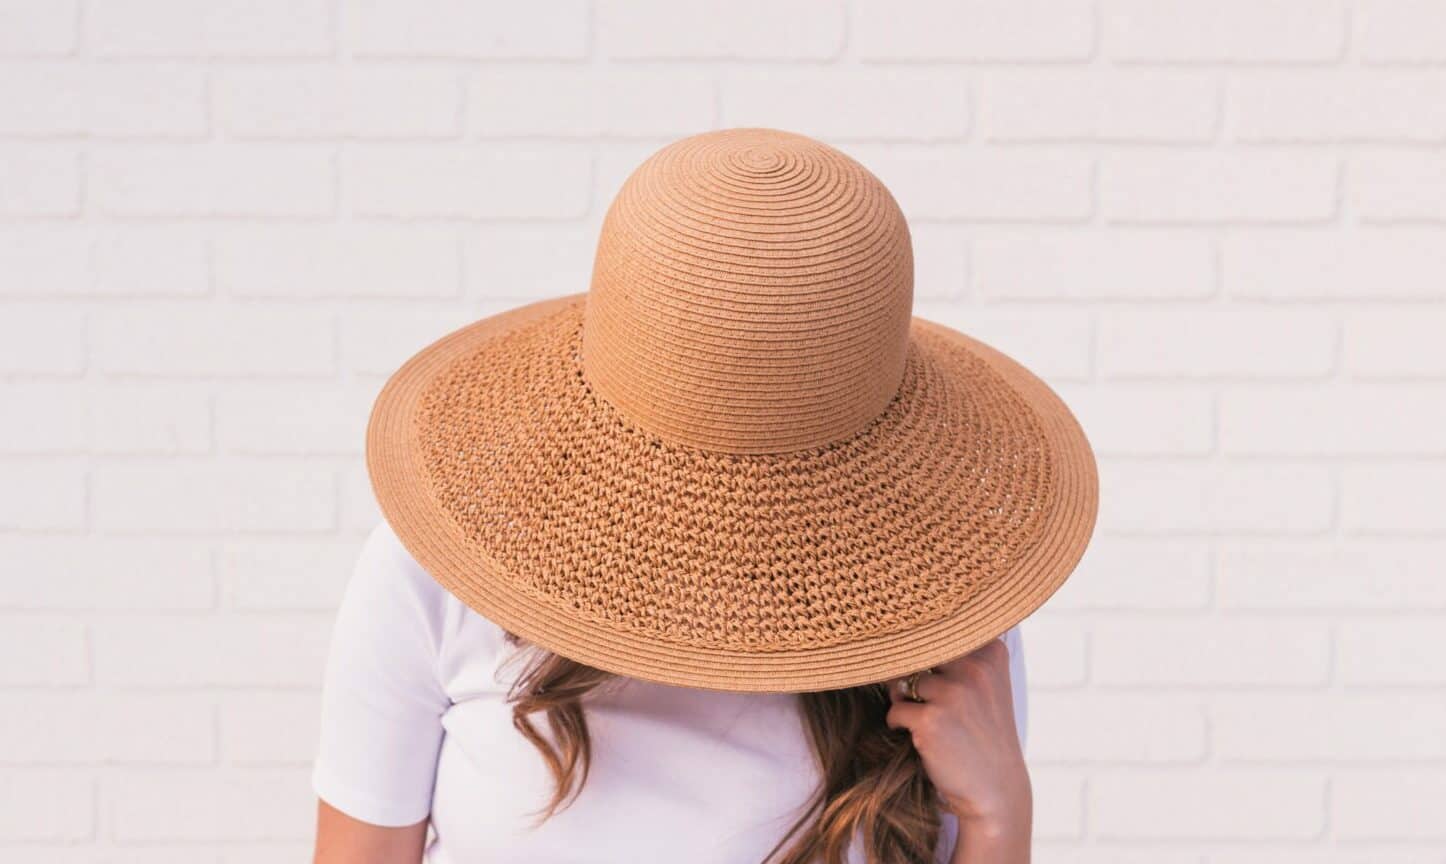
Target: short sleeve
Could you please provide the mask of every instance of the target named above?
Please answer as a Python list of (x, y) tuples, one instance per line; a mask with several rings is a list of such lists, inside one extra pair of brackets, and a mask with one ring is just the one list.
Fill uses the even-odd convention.
[(438, 675), (438, 659), (446, 616), (446, 593), (408, 553), (384, 521), (365, 538), (334, 622), (324, 676), (319, 744), (312, 772), (312, 786), (319, 798), (355, 819), (380, 826), (395, 827), (415, 824), (429, 816), (438, 753), (443, 734), (441, 717), (450, 703)]

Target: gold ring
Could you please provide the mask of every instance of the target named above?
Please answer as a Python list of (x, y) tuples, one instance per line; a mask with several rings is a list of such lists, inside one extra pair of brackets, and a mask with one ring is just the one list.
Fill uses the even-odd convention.
[(906, 691), (908, 698), (914, 702), (921, 702), (925, 701), (919, 696), (917, 689), (918, 681), (923, 672), (916, 672), (911, 674), (905, 679)]

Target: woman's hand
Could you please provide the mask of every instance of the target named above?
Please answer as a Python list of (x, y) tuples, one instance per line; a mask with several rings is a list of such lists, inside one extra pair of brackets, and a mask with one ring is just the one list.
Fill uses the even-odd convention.
[(916, 690), (921, 702), (911, 702), (901, 680), (890, 687), (893, 704), (886, 718), (889, 727), (907, 729), (942, 802), (959, 820), (960, 836), (954, 862), (1027, 862), (1032, 816), (1032, 792), (1015, 724), (1007, 647), (998, 638), (975, 651), (918, 677)]

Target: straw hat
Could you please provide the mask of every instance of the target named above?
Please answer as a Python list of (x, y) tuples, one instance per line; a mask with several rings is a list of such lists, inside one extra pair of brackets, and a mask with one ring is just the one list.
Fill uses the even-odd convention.
[(913, 270), (909, 230), (894, 199), (876, 177), (840, 151), (807, 137), (771, 129), (732, 129), (687, 137), (658, 151), (630, 175), (605, 215), (588, 292), (536, 302), (474, 322), (425, 347), (390, 377), (374, 404), (367, 432), (367, 467), (384, 516), (419, 563), (470, 608), (539, 646), (603, 670), (662, 683), (742, 692), (822, 690), (890, 679), (945, 662), (1000, 635), (1043, 603), (1071, 573), (1090, 537), (1097, 509), (1097, 471), (1085, 434), (1057, 395), (1017, 362), (967, 335), (912, 316)]

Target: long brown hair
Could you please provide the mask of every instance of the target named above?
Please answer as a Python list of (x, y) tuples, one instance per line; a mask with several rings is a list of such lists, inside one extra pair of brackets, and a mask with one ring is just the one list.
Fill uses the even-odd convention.
[[(820, 769), (820, 783), (807, 809), (760, 864), (842, 864), (853, 837), (860, 837), (869, 864), (926, 864), (933, 861), (940, 825), (937, 796), (906, 731), (888, 729), (884, 719), (891, 703), (885, 684), (872, 684), (852, 688), (798, 694), (801, 713)], [(582, 704), (586, 695), (615, 676), (531, 645), (532, 658), (509, 692), (514, 726), (539, 750), (553, 778), (554, 791), (550, 801), (537, 812), (539, 823), (572, 802), (586, 783), (591, 755), (591, 741)], [(543, 711), (552, 739), (541, 734), (531, 717)], [(507, 634), (512, 644), (523, 645), (515, 635)]]

